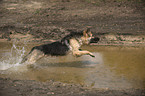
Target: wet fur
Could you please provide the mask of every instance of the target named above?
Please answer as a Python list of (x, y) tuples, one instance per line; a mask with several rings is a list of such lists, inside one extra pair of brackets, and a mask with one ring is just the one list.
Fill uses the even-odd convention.
[(24, 57), (21, 63), (23, 63), (27, 61), (30, 64), (32, 64), (46, 55), (57, 56), (62, 56), (66, 55), (71, 51), (74, 56), (91, 55), (89, 56), (95, 57), (92, 53), (88, 51), (80, 50), (79, 49), (81, 46), (82, 45), (86, 43), (87, 44), (91, 41), (92, 35), (92, 34), (88, 28), (87, 30), (86, 30), (82, 32), (75, 32), (71, 33), (63, 38), (61, 39), (63, 40), (55, 42), (48, 44), (46, 44), (38, 46), (33, 47), (29, 53)]

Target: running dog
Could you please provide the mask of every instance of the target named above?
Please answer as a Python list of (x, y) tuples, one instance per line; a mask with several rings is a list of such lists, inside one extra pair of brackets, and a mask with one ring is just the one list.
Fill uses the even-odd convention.
[(78, 49), (84, 44), (89, 44), (90, 42), (99, 41), (99, 39), (92, 37), (92, 34), (89, 27), (88, 29), (81, 32), (73, 32), (63, 38), (59, 41), (48, 44), (46, 44), (38, 46), (33, 47), (29, 53), (25, 56), (21, 62), (22, 63), (26, 62), (30, 64), (32, 64), (36, 62), (38, 60), (46, 55), (57, 56), (62, 56), (66, 55), (70, 52), (72, 52), (73, 55), (77, 57), (84, 55), (90, 55), (91, 57), (95, 57), (92, 53), (88, 51)]

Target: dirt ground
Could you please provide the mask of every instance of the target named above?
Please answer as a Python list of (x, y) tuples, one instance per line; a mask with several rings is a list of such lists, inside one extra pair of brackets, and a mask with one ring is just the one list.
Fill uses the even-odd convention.
[[(0, 0), (0, 41), (12, 41), (15, 39), (19, 41), (26, 42), (46, 42), (58, 40), (73, 31), (77, 31), (84, 30), (86, 26), (91, 26), (94, 36), (100, 37), (101, 39), (99, 44), (132, 44), (136, 45), (140, 44), (144, 46), (145, 42), (145, 0)], [(59, 82), (52, 81), (44, 82), (40, 82), (28, 80), (16, 80), (6, 79), (0, 78), (0, 96), (52, 96), (50, 95), (57, 96), (69, 96), (67, 95), (74, 96), (145, 96), (145, 89), (140, 90), (136, 89), (122, 90), (98, 89), (92, 89), (85, 86), (78, 85), (72, 84), (67, 84)]]
[[(72, 31), (77, 31), (84, 30), (86, 26), (91, 26), (93, 31), (94, 35), (101, 35), (113, 33), (113, 34), (130, 35), (135, 34), (133, 35), (139, 34), (143, 35), (145, 31), (145, 1), (143, 0), (88, 0), (0, 0), (0, 38), (4, 40), (4, 38), (9, 41), (15, 38), (19, 40), (22, 34), (25, 35), (30, 35), (23, 38), (28, 38), (29, 41), (41, 41), (53, 39), (57, 40), (63, 37), (67, 34)], [(30, 40), (33, 36), (34, 40)], [(18, 37), (14, 35), (19, 34)]]
[(0, 96), (145, 96), (145, 92), (144, 90), (136, 89), (122, 90), (118, 90), (100, 89), (94, 89), (88, 88), (85, 86), (78, 85), (72, 84), (66, 84), (64, 83), (51, 81), (47, 82), (40, 82), (29, 80), (20, 80), (2, 79), (1, 77), (0, 82)]

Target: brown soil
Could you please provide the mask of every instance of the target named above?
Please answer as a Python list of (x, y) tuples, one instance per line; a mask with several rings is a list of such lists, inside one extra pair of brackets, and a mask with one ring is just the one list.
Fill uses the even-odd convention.
[(118, 90), (100, 89), (95, 89), (87, 88), (87, 86), (84, 86), (72, 84), (67, 84), (59, 82), (50, 81), (46, 82), (41, 82), (29, 80), (20, 80), (2, 79), (1, 77), (0, 82), (0, 96), (143, 96), (145, 95), (145, 91), (140, 89), (136, 89), (122, 90)]
[(20, 34), (29, 34), (34, 36), (34, 38), (39, 38), (39, 40), (50, 39), (55, 39), (57, 40), (63, 37), (67, 34), (72, 31), (77, 31), (82, 30), (87, 26), (91, 26), (93, 31), (94, 35), (103, 35), (107, 33), (119, 34), (124, 35), (130, 35), (135, 34), (133, 35), (139, 34), (143, 35), (145, 31), (145, 13), (144, 0), (137, 0), (139, 1), (133, 0), (102, 0), (105, 2), (101, 2), (101, 0), (30, 0), (20, 0), (22, 1), (16, 0), (1, 0), (0, 3), (0, 23), (0, 37), (1, 39), (5, 38), (10, 41), (12, 39), (10, 35), (19, 33)]
[[(0, 40), (4, 40), (11, 41), (15, 39), (21, 41), (36, 42), (41, 41), (46, 42), (56, 40), (58, 40), (63, 37), (70, 32), (83, 30), (87, 26), (91, 26), (94, 36), (100, 37), (101, 39), (99, 44), (125, 44), (127, 43), (123, 41), (129, 42), (127, 44), (132, 45), (132, 44), (137, 45), (139, 44), (144, 45), (145, 39), (145, 6), (145, 1), (143, 0), (84, 0), (0, 0)], [(136, 89), (122, 90), (98, 89), (92, 89), (85, 86), (78, 85), (72, 84), (66, 84), (59, 82), (51, 81), (45, 82), (41, 82), (25, 80), (18, 80), (4, 79), (0, 78), (0, 96), (47, 96), (51, 95), (58, 96), (69, 96), (67, 95), (74, 96), (145, 96), (145, 89), (140, 90)]]

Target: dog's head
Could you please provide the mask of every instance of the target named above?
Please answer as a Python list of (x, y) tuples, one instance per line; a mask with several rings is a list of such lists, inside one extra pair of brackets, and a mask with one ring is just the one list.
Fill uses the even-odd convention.
[(90, 28), (87, 28), (87, 29), (83, 31), (83, 36), (81, 37), (83, 45), (84, 44), (89, 44), (92, 38), (92, 31), (91, 33)]

